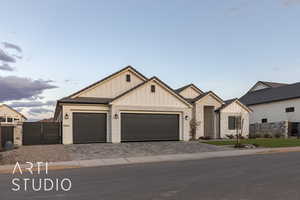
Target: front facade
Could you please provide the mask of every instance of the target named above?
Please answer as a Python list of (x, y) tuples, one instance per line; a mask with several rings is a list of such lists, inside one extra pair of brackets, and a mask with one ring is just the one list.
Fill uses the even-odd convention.
[[(99, 142), (110, 142), (115, 143), (133, 141), (152, 141), (175, 140), (188, 141), (191, 137), (191, 120), (195, 118), (201, 121), (205, 121), (206, 126), (197, 127), (197, 138), (204, 135), (204, 128), (209, 130), (212, 138), (216, 138), (220, 136), (215, 112), (217, 108), (221, 107), (224, 103), (219, 97), (212, 96), (213, 92), (204, 93), (194, 85), (190, 85), (176, 91), (167, 85), (157, 77), (148, 78), (129, 66), (84, 89), (58, 101), (57, 103), (54, 120), (62, 122), (62, 138), (63, 144)], [(204, 107), (206, 115), (202, 115)]]
[(250, 114), (250, 124), (261, 123), (273, 123), (285, 121), (296, 123), (300, 123), (300, 83), (289, 84), (258, 81), (240, 100), (254, 111)]

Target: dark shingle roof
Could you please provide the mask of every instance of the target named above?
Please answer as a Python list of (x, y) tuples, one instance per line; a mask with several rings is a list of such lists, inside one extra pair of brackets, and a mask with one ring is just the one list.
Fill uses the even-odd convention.
[(61, 99), (57, 102), (62, 103), (78, 103), (95, 104), (107, 104), (113, 99), (109, 98), (101, 98), (87, 97), (83, 97), (71, 98), (67, 97), (62, 99)]
[(300, 82), (297, 83), (291, 84), (290, 84), (278, 87), (269, 88), (255, 91), (251, 92), (249, 92), (240, 98), (240, 101), (244, 104), (249, 106), (250, 105), (254, 105), (258, 104), (267, 103), (285, 100), (291, 99), (300, 98)]

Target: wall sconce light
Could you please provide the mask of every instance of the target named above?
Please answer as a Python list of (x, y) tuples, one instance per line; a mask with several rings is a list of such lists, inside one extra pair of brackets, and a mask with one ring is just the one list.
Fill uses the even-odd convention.
[(66, 120), (69, 119), (69, 116), (67, 112), (64, 117)]
[(185, 117), (185, 120), (189, 120), (189, 116), (187, 114)]
[(114, 114), (114, 119), (118, 119), (119, 118), (118, 114)]

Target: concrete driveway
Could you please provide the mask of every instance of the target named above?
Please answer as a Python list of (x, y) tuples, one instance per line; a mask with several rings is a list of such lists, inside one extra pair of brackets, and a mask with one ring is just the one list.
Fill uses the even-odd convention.
[(158, 155), (175, 154), (198, 153), (202, 152), (221, 151), (230, 149), (232, 148), (211, 145), (198, 142), (133, 142), (131, 143), (122, 143), (118, 144), (104, 143), (88, 144), (84, 144), (66, 145), (65, 148), (68, 153), (73, 160), (102, 159), (109, 158), (123, 158), (130, 157), (151, 156)]

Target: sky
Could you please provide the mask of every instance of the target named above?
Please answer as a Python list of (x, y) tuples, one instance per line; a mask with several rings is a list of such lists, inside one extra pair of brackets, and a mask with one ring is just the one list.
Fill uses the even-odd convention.
[(212, 90), (224, 99), (242, 96), (258, 80), (291, 83), (300, 81), (300, 0), (159, 0), (113, 0), (109, 1), (95, 0), (1, 0), (0, 25), (0, 102), (10, 105), (24, 114), (31, 120), (53, 117), (55, 101), (81, 89), (128, 65), (133, 66), (147, 77), (156, 76), (175, 89), (192, 82), (204, 91)]

